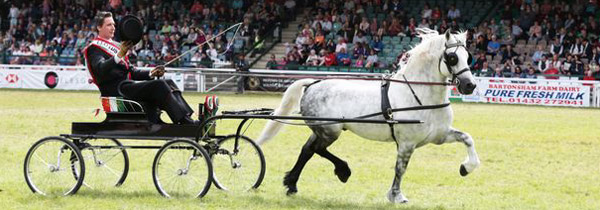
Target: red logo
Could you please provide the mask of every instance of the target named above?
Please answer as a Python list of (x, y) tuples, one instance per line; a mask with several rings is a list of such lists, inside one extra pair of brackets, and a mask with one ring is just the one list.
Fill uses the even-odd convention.
[(8, 74), (5, 78), (8, 83), (14, 83), (18, 82), (19, 78), (16, 74)]

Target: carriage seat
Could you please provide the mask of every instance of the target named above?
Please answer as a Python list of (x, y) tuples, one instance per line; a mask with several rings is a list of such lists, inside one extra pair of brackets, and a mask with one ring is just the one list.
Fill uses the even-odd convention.
[(144, 109), (145, 104), (143, 102), (126, 99), (122, 97), (100, 97), (103, 111), (106, 113), (106, 118), (104, 122), (137, 122), (146, 123), (155, 121), (149, 119)]

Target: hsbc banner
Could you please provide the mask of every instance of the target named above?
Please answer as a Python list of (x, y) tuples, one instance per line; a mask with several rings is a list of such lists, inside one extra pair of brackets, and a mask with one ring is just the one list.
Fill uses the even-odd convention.
[(72, 70), (54, 71), (56, 70), (25, 70), (0, 70), (0, 88), (15, 88), (38, 89), (52, 89), (75, 90), (98, 90), (95, 84), (92, 83), (91, 77), (88, 72), (84, 71)]
[(463, 95), (462, 97), (463, 101), (470, 102), (502, 103), (513, 104), (528, 104), (535, 105), (558, 106), (567, 106), (586, 107), (590, 106), (590, 87), (582, 85), (563, 85), (535, 84), (526, 82), (518, 83), (496, 83), (492, 81), (484, 81), (479, 82), (477, 89), (472, 95)]
[[(50, 89), (73, 90), (98, 90), (97, 86), (93, 84), (91, 76), (87, 71), (75, 70), (28, 70), (23, 69), (19, 70), (0, 70), (0, 88), (14, 88), (37, 89)], [(165, 79), (172, 79), (181, 91), (183, 89), (183, 75), (180, 73), (166, 73), (164, 76)]]

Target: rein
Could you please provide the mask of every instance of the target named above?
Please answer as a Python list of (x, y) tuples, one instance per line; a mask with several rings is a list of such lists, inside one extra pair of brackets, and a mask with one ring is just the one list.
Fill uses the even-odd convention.
[[(295, 76), (277, 75), (255, 74), (244, 74), (244, 76), (253, 77), (266, 77), (275, 78), (298, 79), (319, 79), (323, 80), (328, 79), (353, 80), (377, 81), (386, 81), (398, 83), (409, 84), (421, 85), (440, 86), (455, 86), (455, 83), (441, 82), (432, 82), (418, 81), (402, 80), (394, 79), (387, 77), (378, 77), (374, 78), (364, 77), (350, 76), (352, 77), (346, 76)], [(209, 74), (214, 75), (235, 75), (238, 73), (211, 73)]]

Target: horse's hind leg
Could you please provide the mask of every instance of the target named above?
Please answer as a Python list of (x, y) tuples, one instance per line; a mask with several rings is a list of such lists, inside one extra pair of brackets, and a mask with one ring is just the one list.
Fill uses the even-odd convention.
[(334, 164), (335, 168), (334, 172), (338, 178), (341, 182), (346, 183), (349, 178), (351, 174), (351, 171), (346, 161), (344, 161), (331, 153), (325, 148), (318, 150), (315, 152), (322, 157), (326, 158)]
[(287, 190), (287, 195), (291, 195), (297, 193), (297, 187), (296, 185), (300, 175), (306, 163), (311, 159), (315, 152), (311, 146), (317, 140), (317, 136), (313, 133), (303, 147), (296, 163), (292, 169), (288, 172), (286, 174), (284, 178), (283, 184), (287, 187), (288, 191)]
[(465, 161), (461, 165), (459, 172), (460, 172), (461, 176), (466, 176), (478, 167), (480, 163), (477, 153), (475, 149), (473, 138), (467, 133), (451, 128), (448, 134), (442, 143), (446, 143), (456, 141), (464, 143), (467, 148), (468, 155)]
[(339, 136), (340, 132), (331, 132), (331, 130), (325, 131), (326, 130), (317, 129), (309, 138), (305, 145), (304, 145), (297, 161), (292, 170), (288, 172), (284, 178), (283, 184), (288, 188), (287, 194), (290, 195), (297, 192), (297, 188), (296, 184), (305, 165), (315, 153), (331, 161), (335, 166), (334, 172), (342, 182), (346, 182), (351, 174), (350, 168), (349, 168), (347, 163), (329, 152), (326, 148), (334, 142)]

